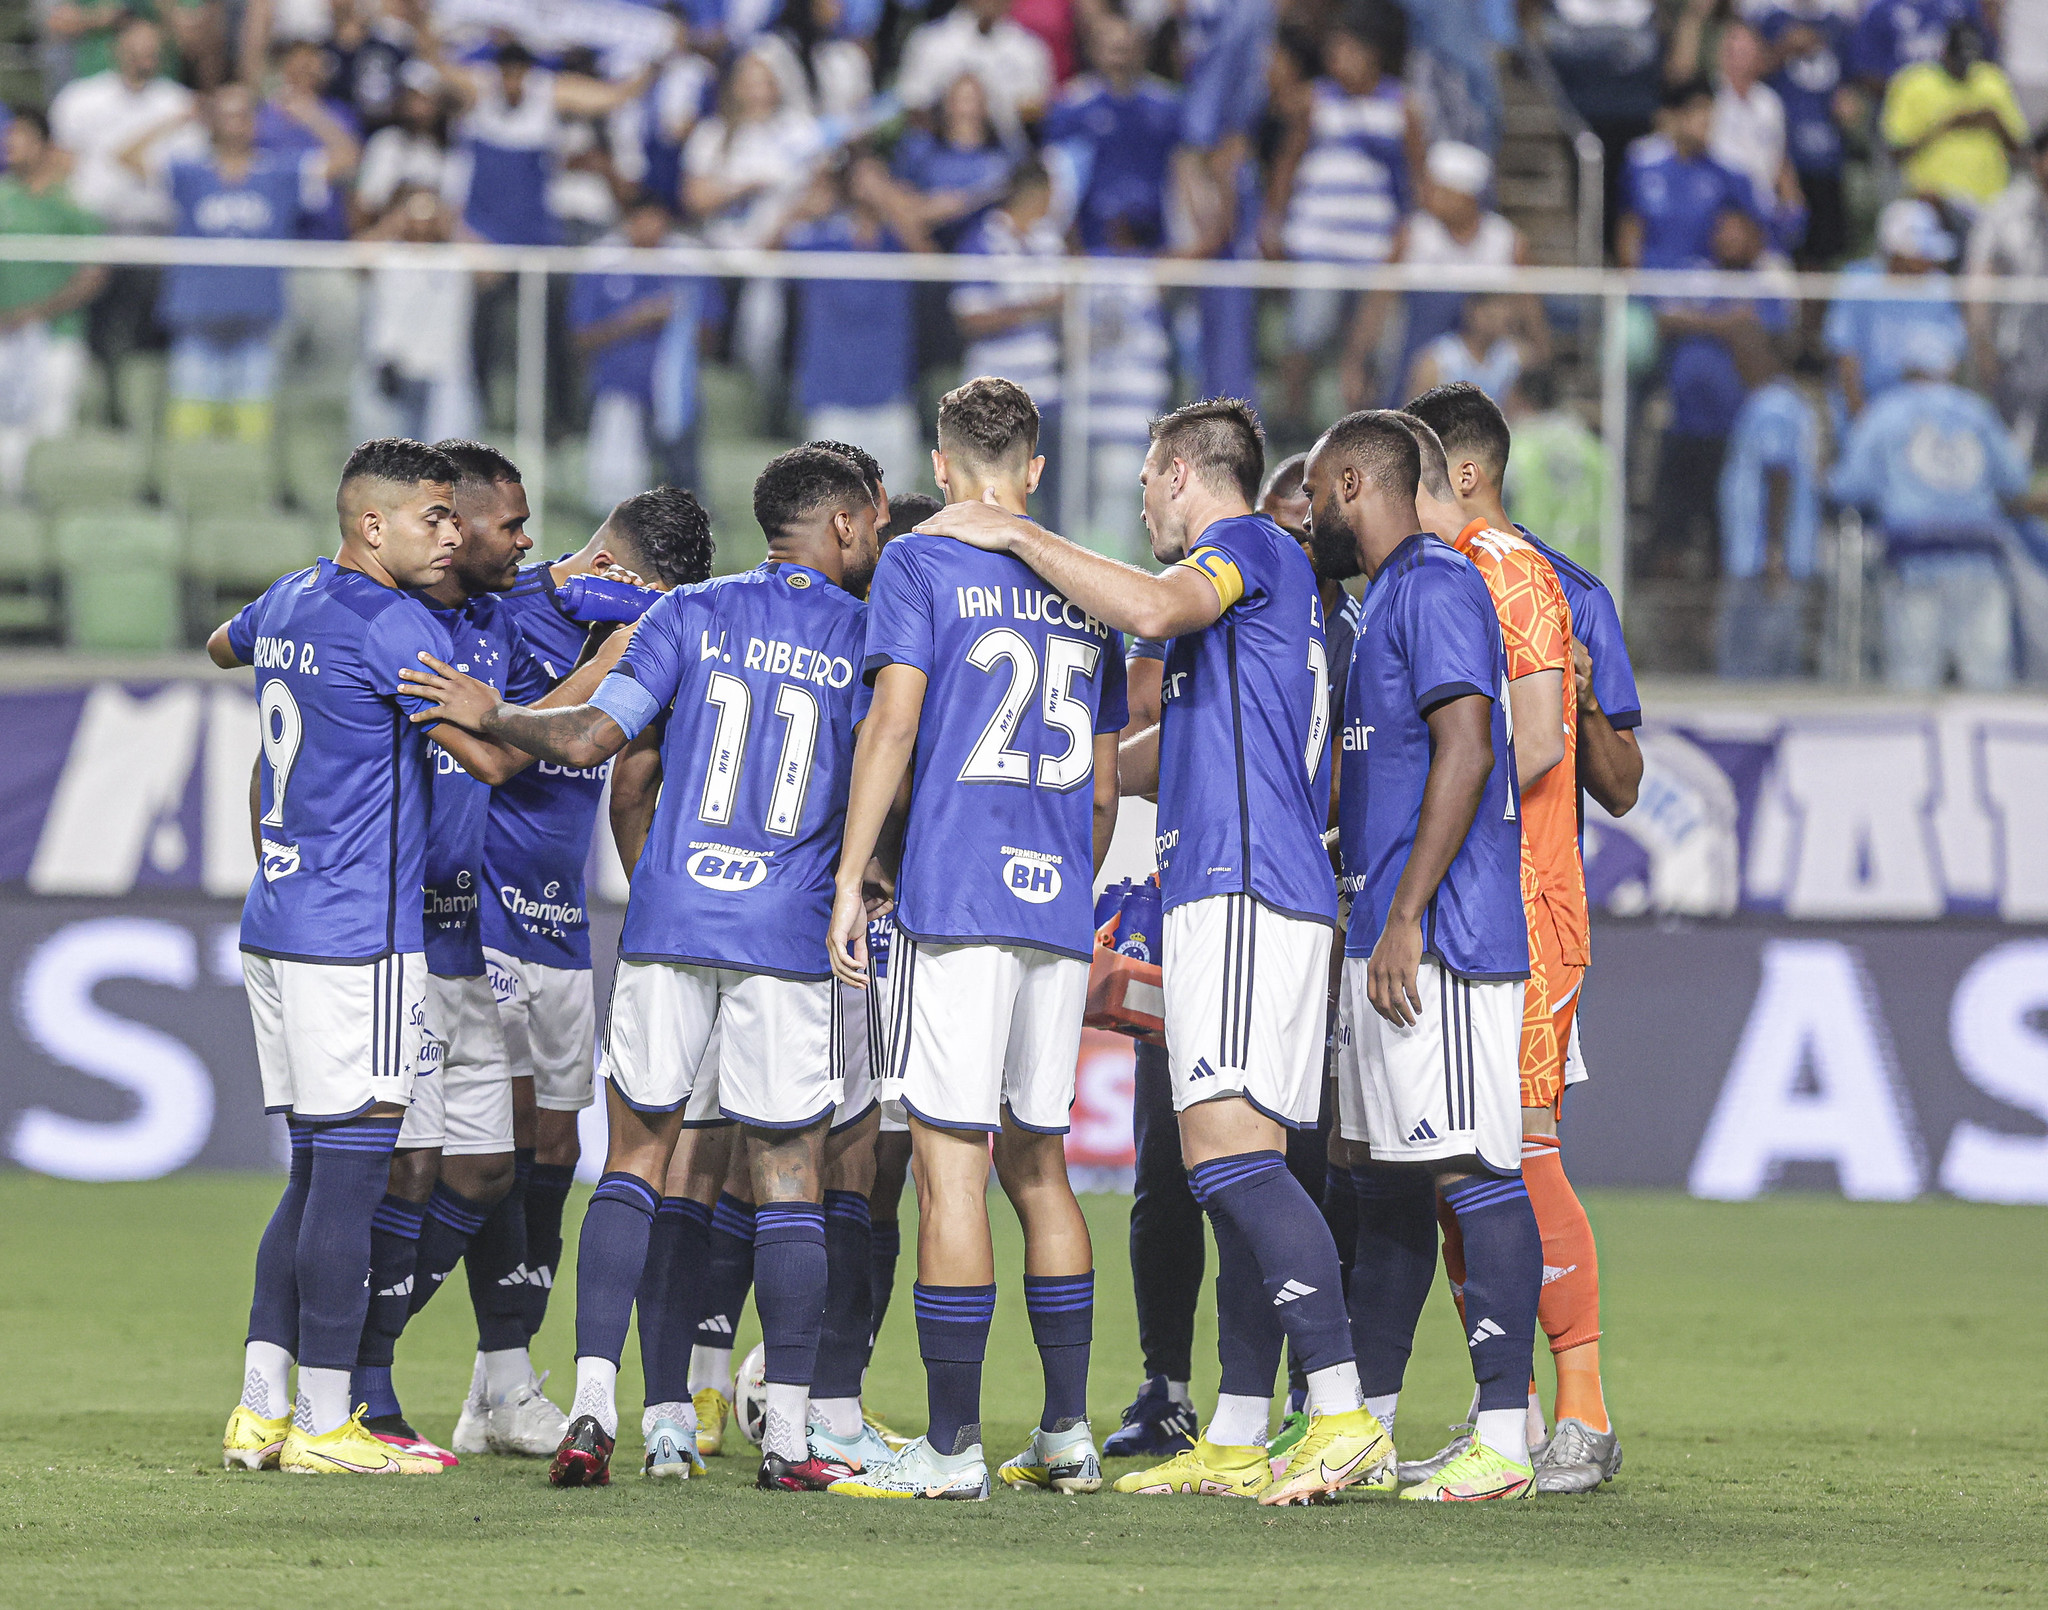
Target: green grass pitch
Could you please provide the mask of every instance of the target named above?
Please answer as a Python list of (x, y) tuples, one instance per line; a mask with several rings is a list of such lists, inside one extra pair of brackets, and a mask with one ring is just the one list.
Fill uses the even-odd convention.
[[(439, 1478), (307, 1481), (221, 1470), (217, 1438), (237, 1387), (249, 1264), (276, 1182), (215, 1175), (133, 1186), (78, 1186), (0, 1174), (0, 1605), (512, 1607), (569, 1597), (676, 1606), (1311, 1605), (1808, 1606), (2048, 1603), (2048, 1301), (2048, 1212), (1935, 1202), (1884, 1208), (1788, 1197), (1740, 1207), (1616, 1193), (1591, 1198), (1604, 1263), (1607, 1383), (1628, 1453), (1621, 1479), (1594, 1497), (1454, 1509), (1368, 1500), (1284, 1513), (1230, 1501), (997, 1494), (986, 1506), (932, 1506), (755, 1493), (744, 1443), (699, 1482), (650, 1490), (637, 1480), (637, 1410), (627, 1410), (617, 1485), (603, 1491), (551, 1491), (538, 1464), (478, 1458)], [(1088, 1198), (1101, 1272), (1091, 1409), (1100, 1434), (1113, 1427), (1137, 1370), (1121, 1198)], [(398, 1380), (415, 1422), (445, 1436), (468, 1378), (473, 1334), (459, 1278), (407, 1336)], [(1018, 1298), (1015, 1224), (997, 1199), (1003, 1293), (986, 1382), (991, 1462), (1018, 1447), (1036, 1406), (1037, 1372)], [(1428, 1452), (1464, 1407), (1470, 1383), (1450, 1309), (1439, 1292), (1427, 1314), (1399, 1425), (1404, 1451)], [(907, 1257), (868, 1399), (902, 1429), (921, 1424), (922, 1387), (909, 1313)], [(573, 1286), (563, 1281), (538, 1350), (563, 1399), (572, 1369)], [(1214, 1391), (1213, 1340), (1198, 1341), (1198, 1399)], [(638, 1404), (639, 1375), (630, 1346), (620, 1398)]]

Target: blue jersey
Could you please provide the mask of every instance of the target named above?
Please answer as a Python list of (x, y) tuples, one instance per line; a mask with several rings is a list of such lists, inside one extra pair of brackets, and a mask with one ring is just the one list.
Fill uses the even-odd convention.
[(1642, 223), (1641, 266), (1645, 268), (1691, 269), (1710, 259), (1715, 219), (1723, 209), (1736, 209), (1766, 224), (1770, 222), (1750, 180), (1705, 153), (1686, 159), (1665, 136), (1651, 135), (1632, 143), (1627, 153), (1622, 181), (1622, 210), (1635, 215)]
[(1183, 113), (1183, 139), (1199, 149), (1214, 149), (1232, 135), (1253, 135), (1266, 108), (1268, 92), (1266, 64), (1277, 21), (1272, 0), (1190, 0), (1180, 11), (1180, 44), (1183, 56), (1182, 82), (1187, 87)]
[(253, 665), (261, 726), (260, 869), (244, 905), (241, 947), (262, 955), (319, 962), (364, 962), (424, 948), (420, 905), (432, 765), (427, 739), (407, 718), (423, 701), (399, 694), (398, 670), (417, 667), (420, 652), (451, 659), (448, 634), (419, 600), (325, 559), (281, 579), (231, 620), (228, 639), (238, 659)]
[(664, 779), (645, 848), (633, 873), (620, 953), (626, 960), (677, 962), (814, 981), (830, 975), (826, 941), (851, 771), (865, 608), (816, 570), (772, 560), (748, 571), (668, 593), (647, 612), (619, 666), (592, 697), (631, 737), (666, 710), (661, 752)]
[[(483, 974), (481, 914), (487, 822), (492, 788), (465, 772), (449, 752), (435, 744), (432, 751), (434, 769), (424, 885), (425, 948), (430, 972), (441, 977), (473, 977)], [(459, 670), (494, 687), (513, 704), (530, 704), (548, 691), (551, 683), (526, 648), (514, 616), (496, 595), (484, 594), (454, 609), (429, 603), (429, 608), (447, 632), (452, 651), (447, 659)]]
[(1873, 0), (1856, 23), (1846, 45), (1847, 63), (1855, 76), (1883, 83), (1905, 66), (1939, 58), (1950, 24), (1958, 20), (1974, 23), (1987, 56), (1996, 59), (1998, 39), (1983, 15), (1980, 0)]
[(1172, 155), (1179, 142), (1182, 116), (1179, 90), (1161, 80), (1142, 76), (1127, 94), (1119, 94), (1108, 81), (1091, 74), (1076, 78), (1064, 86), (1046, 118), (1042, 136), (1047, 146), (1064, 148), (1078, 170), (1076, 223), (1085, 251), (1156, 250), (1163, 242)]
[(911, 805), (898, 883), (897, 924), (919, 941), (1012, 943), (1085, 959), (1092, 951), (1094, 738), (1123, 728), (1128, 718), (1121, 636), (1066, 600), (1019, 560), (913, 531), (886, 546), (872, 584), (865, 664), (870, 678), (891, 663), (914, 667), (927, 677), (915, 755)]
[[(608, 760), (595, 768), (567, 768), (540, 760), (490, 792), (483, 862), (482, 941), (487, 948), (542, 965), (580, 969), (590, 967), (585, 870), (596, 816), (612, 763)], [(528, 653), (550, 686), (568, 676), (580, 656), (589, 628), (564, 614), (549, 564), (526, 566), (512, 589), (498, 596), (500, 607), (516, 620)]]
[(1329, 662), (1316, 577), (1298, 542), (1263, 514), (1221, 519), (1205, 529), (1183, 562), (1214, 581), (1225, 608), (1212, 626), (1175, 638), (1168, 646), (1162, 676), (1157, 848), (1165, 909), (1218, 894), (1246, 893), (1285, 913), (1335, 925), (1335, 885), (1322, 839), (1329, 801)]
[(1345, 955), (1367, 957), (1378, 941), (1415, 839), (1433, 746), (1426, 714), (1449, 699), (1477, 694), (1491, 703), (1493, 765), (1473, 824), (1424, 913), (1423, 950), (1454, 974), (1473, 980), (1511, 980), (1529, 976), (1529, 952), (1521, 886), (1521, 821), (1507, 700), (1507, 661), (1495, 604), (1480, 572), (1453, 548), (1430, 535), (1411, 536), (1387, 559), (1365, 593), (1347, 693), (1340, 792), (1340, 847), (1346, 887), (1354, 895)]
[[(225, 240), (293, 238), (301, 233), (304, 218), (326, 206), (327, 189), (317, 170), (296, 158), (258, 154), (239, 182), (230, 182), (212, 159), (172, 163), (166, 176), (182, 236)], [(284, 313), (283, 271), (277, 268), (174, 265), (165, 271), (158, 307), (158, 318), (173, 328), (227, 325), (259, 330), (275, 325)]]
[(1593, 690), (1611, 726), (1619, 731), (1637, 727), (1642, 723), (1641, 702), (1618, 613), (1611, 593), (1598, 577), (1518, 524), (1515, 529), (1533, 543), (1552, 564), (1570, 609), (1574, 638), (1584, 643), (1593, 662)]

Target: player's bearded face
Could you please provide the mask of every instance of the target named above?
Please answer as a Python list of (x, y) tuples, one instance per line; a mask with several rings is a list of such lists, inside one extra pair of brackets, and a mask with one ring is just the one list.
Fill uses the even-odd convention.
[(1312, 505), (1309, 553), (1317, 577), (1334, 581), (1344, 581), (1360, 574), (1362, 568), (1359, 558), (1357, 540), (1341, 510), (1333, 487), (1320, 502)]
[(470, 591), (503, 591), (516, 581), (520, 561), (533, 544), (523, 531), (530, 512), (525, 490), (519, 483), (498, 483), (481, 490), (467, 489), (458, 506), (463, 540), (455, 562), (455, 570)]
[(865, 597), (878, 562), (881, 543), (878, 531), (879, 507), (872, 508), (845, 516), (851, 525), (851, 542), (845, 551), (841, 580), (845, 589), (858, 597)]

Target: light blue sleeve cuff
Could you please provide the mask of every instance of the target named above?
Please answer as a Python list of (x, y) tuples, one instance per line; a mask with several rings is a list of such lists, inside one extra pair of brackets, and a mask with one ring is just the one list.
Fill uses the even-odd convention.
[(629, 740), (638, 735), (659, 713), (660, 703), (632, 677), (615, 672), (607, 675), (588, 702), (602, 710), (616, 722)]

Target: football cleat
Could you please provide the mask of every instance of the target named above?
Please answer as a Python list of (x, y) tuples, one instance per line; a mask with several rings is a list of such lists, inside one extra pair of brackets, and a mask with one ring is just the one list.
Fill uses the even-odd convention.
[(594, 1415), (583, 1415), (571, 1422), (549, 1465), (548, 1481), (557, 1487), (602, 1486), (610, 1484), (610, 1461), (615, 1445), (615, 1437), (606, 1433)]
[(1328, 1498), (1346, 1487), (1362, 1484), (1389, 1491), (1395, 1483), (1395, 1452), (1393, 1442), (1375, 1416), (1363, 1407), (1341, 1413), (1311, 1413), (1308, 1429), (1295, 1448), (1287, 1466), (1259, 1498), (1261, 1505), (1304, 1504)]
[(537, 1379), (519, 1384), (503, 1397), (492, 1401), (488, 1410), (487, 1441), (492, 1453), (538, 1458), (548, 1457), (559, 1445), (568, 1429), (568, 1415), (544, 1396), (545, 1373)]
[(286, 1436), (279, 1457), (279, 1469), (293, 1474), (386, 1475), (438, 1474), (445, 1468), (437, 1461), (407, 1454), (380, 1440), (363, 1425), (363, 1406), (359, 1406), (349, 1419), (332, 1431), (313, 1437), (294, 1424)]
[(755, 1486), (766, 1491), (803, 1492), (820, 1492), (828, 1490), (844, 1473), (810, 1452), (801, 1462), (793, 1462), (778, 1454), (764, 1451), (757, 1473)]
[(1199, 1434), (1199, 1425), (1192, 1406), (1172, 1399), (1165, 1376), (1150, 1376), (1135, 1399), (1123, 1412), (1121, 1426), (1106, 1439), (1101, 1452), (1108, 1457), (1169, 1456), (1192, 1448)]
[(452, 1433), (450, 1447), (459, 1455), (482, 1455), (490, 1452), (488, 1437), (489, 1417), (489, 1402), (479, 1388), (473, 1388), (471, 1393), (466, 1396)]
[(645, 1447), (642, 1475), (650, 1479), (684, 1480), (705, 1474), (705, 1465), (697, 1444), (697, 1429), (694, 1423), (686, 1424), (679, 1418), (650, 1408), (643, 1415), (642, 1430)]
[(864, 1424), (878, 1436), (891, 1452), (901, 1451), (912, 1439), (894, 1431), (879, 1415), (863, 1405), (862, 1413)]
[(1267, 1452), (1276, 1476), (1287, 1468), (1294, 1451), (1308, 1431), (1309, 1416), (1306, 1410), (1290, 1410), (1284, 1415), (1280, 1429), (1268, 1444)]
[(1114, 1484), (1114, 1492), (1143, 1495), (1182, 1495), (1257, 1498), (1272, 1484), (1272, 1470), (1264, 1447), (1217, 1445), (1202, 1437), (1191, 1447), (1158, 1466), (1120, 1476)]
[(1549, 1441), (1539, 1450), (1531, 1450), (1536, 1490), (1541, 1493), (1583, 1493), (1592, 1491), (1618, 1473), (1622, 1463), (1622, 1452), (1615, 1431), (1595, 1432), (1577, 1418), (1565, 1418), (1554, 1427)]
[(292, 1423), (290, 1415), (271, 1419), (260, 1416), (239, 1402), (227, 1423), (223, 1440), (223, 1465), (229, 1469), (240, 1468), (252, 1471), (279, 1469), (280, 1454)]
[(731, 1403), (727, 1396), (716, 1388), (706, 1387), (695, 1392), (692, 1399), (698, 1423), (697, 1444), (699, 1453), (706, 1458), (722, 1455), (724, 1435), (731, 1416)]
[(1454, 1425), (1450, 1428), (1454, 1434), (1452, 1440), (1435, 1454), (1423, 1460), (1401, 1462), (1398, 1466), (1398, 1480), (1404, 1484), (1421, 1482), (1428, 1480), (1461, 1455), (1471, 1446), (1475, 1436), (1475, 1427), (1471, 1422)]
[(429, 1459), (446, 1468), (453, 1468), (461, 1463), (456, 1455), (420, 1436), (400, 1414), (364, 1418), (363, 1427), (400, 1454)]
[(1478, 1440), (1421, 1484), (1406, 1488), (1398, 1495), (1404, 1500), (1460, 1502), (1528, 1498), (1535, 1492), (1535, 1473), (1530, 1465), (1514, 1461)]
[(1101, 1465), (1088, 1423), (1083, 1419), (1067, 1429), (1053, 1431), (1035, 1430), (1025, 1450), (999, 1467), (999, 1475), (1007, 1485), (1020, 1488), (1035, 1487), (1068, 1494), (1096, 1493), (1103, 1486)]
[(895, 1453), (878, 1430), (864, 1421), (858, 1433), (851, 1437), (840, 1437), (821, 1424), (813, 1423), (809, 1428), (809, 1450), (813, 1458), (833, 1468), (839, 1477), (854, 1475), (888, 1464)]
[(943, 1459), (935, 1454), (924, 1437), (914, 1439), (886, 1465), (832, 1482), (828, 1490), (835, 1495), (879, 1498), (980, 1501), (988, 1499), (991, 1489), (981, 1445), (973, 1444), (964, 1453)]

